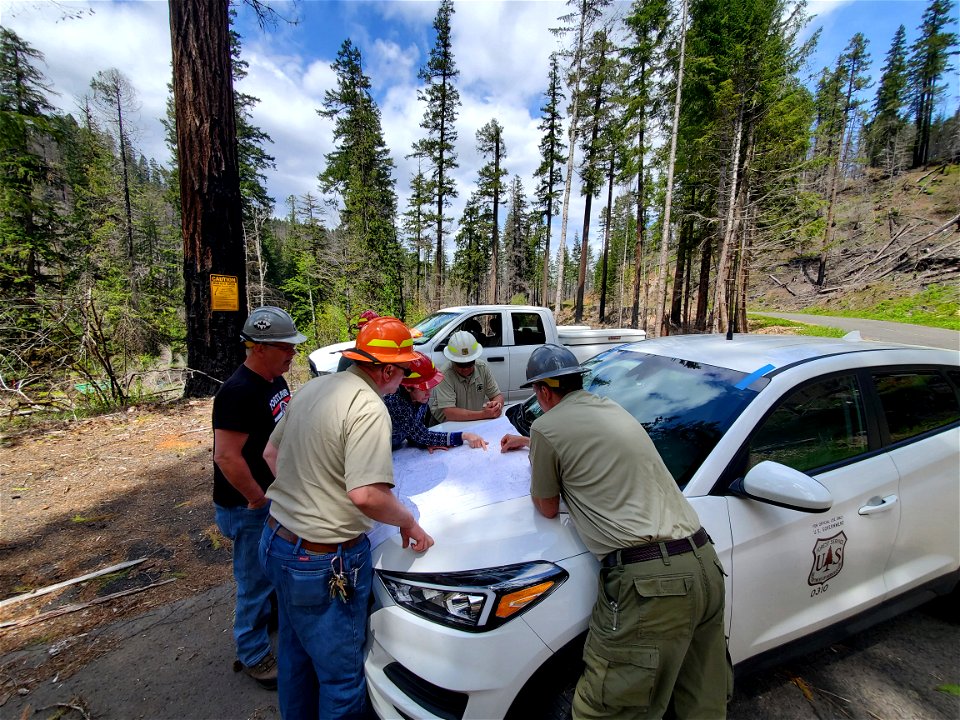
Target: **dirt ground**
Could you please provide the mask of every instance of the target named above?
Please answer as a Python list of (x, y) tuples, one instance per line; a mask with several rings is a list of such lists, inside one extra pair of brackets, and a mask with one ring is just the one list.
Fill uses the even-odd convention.
[[(70, 423), (52, 424), (4, 437), (0, 445), (0, 603), (16, 595), (43, 588), (131, 560), (146, 559), (137, 565), (27, 600), (0, 605), (0, 655), (10, 658), (0, 669), (0, 707), (15, 687), (58, 674), (67, 678), (73, 669), (108, 649), (100, 642), (84, 641), (92, 629), (192, 595), (231, 579), (229, 541), (220, 535), (214, 522), (211, 497), (212, 469), (211, 399), (132, 408), (120, 413)], [(15, 650), (55, 640), (64, 651), (53, 653), (42, 667), (17, 667)], [(71, 606), (81, 608), (55, 617), (53, 612)], [(130, 594), (107, 598), (125, 591)]]

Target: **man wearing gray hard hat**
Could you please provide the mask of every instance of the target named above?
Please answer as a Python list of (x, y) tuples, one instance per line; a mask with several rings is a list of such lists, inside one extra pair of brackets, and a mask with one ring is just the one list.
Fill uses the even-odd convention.
[(289, 369), (298, 345), (307, 339), (297, 330), (291, 317), (281, 308), (265, 306), (252, 311), (244, 324), (241, 339), (246, 348), (246, 360), (221, 387), (213, 402), (214, 454), (214, 499), (216, 522), (221, 532), (233, 542), (233, 570), (237, 586), (234, 626), (237, 659), (233, 670), (242, 671), (266, 689), (275, 689), (277, 682), (276, 662), (270, 648), (268, 624), (272, 586), (259, 566), (258, 549), (260, 536), (269, 509), (265, 491), (275, 478), (262, 455), (271, 433), (284, 414), (291, 393), (283, 375)]
[(733, 678), (724, 633), (724, 572), (710, 539), (691, 505), (685, 499), (640, 422), (615, 402), (583, 390), (583, 368), (569, 349), (550, 343), (534, 350), (528, 362), (525, 387), (532, 387), (544, 413), (531, 424), (529, 442), (506, 435), (500, 446), (506, 451), (530, 445), (531, 498), (540, 515), (556, 518), (562, 497), (583, 543), (600, 561), (599, 593), (592, 612), (583, 656), (585, 668), (573, 697), (572, 714), (576, 720), (612, 717), (661, 718), (666, 714), (694, 718), (724, 718)]

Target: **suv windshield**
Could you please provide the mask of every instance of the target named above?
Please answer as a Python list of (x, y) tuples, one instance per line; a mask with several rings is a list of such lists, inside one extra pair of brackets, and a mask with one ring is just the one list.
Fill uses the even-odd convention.
[[(583, 364), (590, 369), (584, 377), (584, 388), (598, 395), (608, 397), (622, 406), (643, 425), (677, 483), (683, 488), (732, 423), (768, 381), (765, 377), (750, 384), (751, 390), (739, 387), (745, 373), (695, 362), (623, 349), (615, 349), (597, 356)], [(529, 435), (529, 426), (542, 412), (535, 396), (507, 414), (521, 433)]]
[(421, 345), (429, 341), (438, 332), (449, 323), (452, 318), (456, 317), (457, 313), (447, 312), (438, 312), (428, 316), (413, 326), (414, 333), (414, 345)]

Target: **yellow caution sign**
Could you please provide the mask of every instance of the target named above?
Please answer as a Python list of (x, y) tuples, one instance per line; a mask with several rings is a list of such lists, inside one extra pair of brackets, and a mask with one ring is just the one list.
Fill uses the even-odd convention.
[(234, 276), (211, 274), (210, 278), (211, 292), (211, 311), (239, 311), (238, 277)]

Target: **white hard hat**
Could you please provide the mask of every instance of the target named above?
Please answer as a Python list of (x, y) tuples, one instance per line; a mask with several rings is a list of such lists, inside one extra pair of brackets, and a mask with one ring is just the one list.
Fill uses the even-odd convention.
[(483, 348), (471, 333), (467, 331), (462, 330), (453, 333), (443, 351), (445, 357), (455, 363), (468, 363), (474, 361), (482, 355)]

